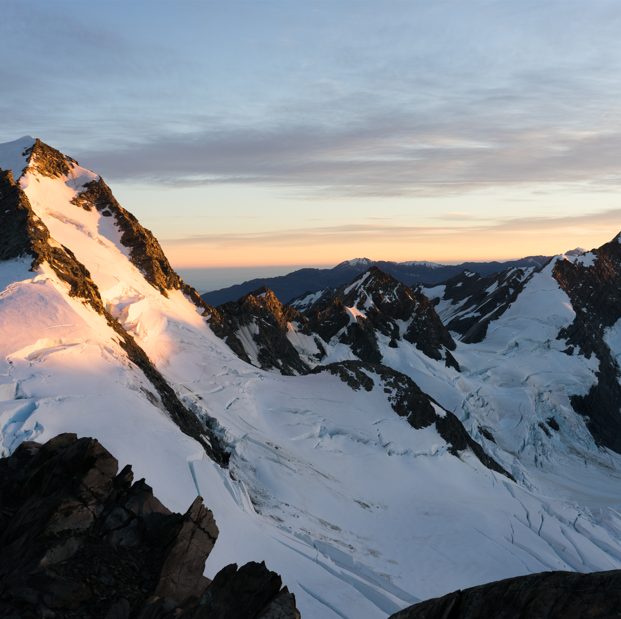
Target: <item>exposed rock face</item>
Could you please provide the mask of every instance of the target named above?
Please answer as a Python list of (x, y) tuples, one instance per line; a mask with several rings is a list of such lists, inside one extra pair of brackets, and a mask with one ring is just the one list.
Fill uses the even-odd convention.
[(553, 275), (570, 299), (576, 314), (573, 323), (559, 332), (558, 339), (567, 339), (568, 348), (566, 352), (572, 354), (574, 347), (588, 358), (595, 355), (599, 361), (599, 368), (596, 374), (597, 382), (586, 396), (572, 396), (571, 401), (574, 410), (587, 418), (587, 426), (595, 439), (600, 444), (621, 454), (621, 386), (619, 382), (621, 371), (604, 339), (605, 329), (614, 325), (621, 317), (621, 245), (618, 237), (592, 252), (597, 257), (591, 266), (586, 266), (580, 261), (558, 260), (554, 266)]
[(48, 263), (60, 280), (69, 285), (69, 296), (81, 299), (99, 314), (105, 317), (109, 325), (119, 337), (118, 343), (125, 351), (129, 359), (140, 368), (146, 377), (155, 387), (164, 407), (181, 430), (201, 443), (210, 457), (221, 465), (228, 463), (228, 454), (213, 431), (199, 421), (196, 415), (186, 409), (167, 382), (132, 336), (106, 311), (98, 289), (85, 266), (79, 262), (69, 249), (53, 241), (47, 228), (34, 212), (27, 196), (18, 184), (14, 182), (11, 171), (0, 171), (0, 260), (6, 260), (26, 256), (32, 256), (31, 270), (35, 270), (44, 262)]
[(451, 593), (443, 597), (424, 601), (392, 615), (389, 619), (478, 619), (482, 618), (507, 619), (593, 619), (610, 619), (621, 616), (621, 570), (584, 574), (569, 572), (549, 572), (508, 579)]
[(77, 161), (63, 154), (59, 151), (43, 143), (40, 139), (36, 139), (35, 144), (31, 147), (25, 150), (24, 154), (28, 156), (27, 161), (28, 163), (25, 169), (30, 168), (34, 171), (42, 176), (52, 178), (58, 178), (69, 175), (72, 168), (78, 165)]
[[(284, 375), (307, 374), (310, 368), (302, 359), (300, 355), (286, 335), (293, 329), (300, 334), (309, 338), (313, 337), (305, 317), (289, 306), (284, 306), (268, 288), (261, 288), (239, 299), (236, 303), (232, 302), (220, 306), (216, 309), (218, 316), (216, 320), (210, 320), (211, 327), (217, 335), (226, 339), (227, 344), (244, 360), (251, 362), (250, 355), (255, 356), (255, 363), (263, 369), (277, 369)], [(229, 333), (235, 334), (236, 340), (233, 347), (225, 330), (220, 331), (221, 327), (226, 327)], [(315, 341), (318, 352), (317, 359), (321, 359), (322, 343)], [(241, 345), (241, 355), (237, 349)]]
[[(153, 496), (151, 488), (142, 480), (134, 483), (131, 467), (127, 466), (119, 474), (117, 460), (95, 440), (64, 433), (43, 445), (26, 441), (8, 458), (0, 460), (0, 613), (3, 617), (21, 616), (62, 618), (88, 615), (93, 619), (126, 619), (139, 616), (165, 619), (199, 617), (298, 617), (294, 598), (282, 586), (281, 579), (262, 564), (251, 563), (239, 569), (233, 565), (223, 569), (211, 583), (203, 577), (204, 565), (219, 535), (211, 510), (205, 509), (199, 496), (185, 515), (171, 513)], [(275, 615), (281, 605), (287, 614)]]
[(413, 290), (374, 266), (354, 279), (351, 283), (338, 289), (330, 298), (313, 306), (308, 315), (310, 328), (326, 341), (335, 339), (348, 345), (361, 360), (378, 364), (382, 359), (377, 342), (377, 332), (390, 339), (390, 345), (396, 347), (402, 338), (413, 344), (426, 355), (436, 360), (444, 359), (447, 364), (458, 369), (457, 363), (448, 351), (455, 350), (455, 343), (427, 298), (421, 293)]
[(319, 304), (327, 300), (336, 292), (337, 288), (333, 287), (327, 287), (315, 292), (307, 291), (291, 300), (287, 304), (302, 313), (310, 313), (314, 306)]
[(445, 282), (441, 295), (431, 299), (436, 308), (443, 300), (441, 316), (447, 330), (462, 334), (461, 341), (468, 343), (476, 343), (485, 339), (489, 323), (500, 317), (515, 300), (534, 271), (534, 268), (518, 268), (514, 267), (483, 277), (471, 271), (465, 271)]
[(326, 371), (337, 376), (354, 390), (363, 389), (370, 392), (374, 387), (376, 379), (388, 395), (388, 400), (392, 408), (399, 416), (404, 417), (413, 428), (422, 429), (434, 424), (438, 432), (449, 445), (449, 452), (456, 456), (469, 448), (487, 468), (502, 474), (515, 481), (513, 476), (484, 451), (482, 447), (471, 437), (457, 417), (452, 413), (444, 409), (432, 398), (423, 392), (411, 378), (397, 371), (383, 365), (354, 361), (345, 361), (315, 368), (312, 373)]

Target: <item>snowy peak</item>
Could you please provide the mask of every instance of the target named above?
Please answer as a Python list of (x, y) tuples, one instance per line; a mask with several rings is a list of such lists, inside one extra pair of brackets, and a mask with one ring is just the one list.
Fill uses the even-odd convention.
[[(30, 270), (36, 272), (33, 281), (50, 281), (68, 296), (83, 302), (88, 319), (98, 325), (98, 338), (102, 338), (102, 348), (113, 343), (158, 395), (149, 391), (151, 400), (164, 410), (184, 433), (196, 439), (211, 458), (224, 465), (228, 457), (215, 436), (181, 402), (131, 333), (129, 314), (114, 316), (116, 300), (126, 299), (127, 295), (118, 293), (119, 289), (137, 291), (126, 283), (120, 283), (119, 274), (139, 273), (118, 247), (119, 228), (101, 225), (108, 219), (79, 203), (81, 180), (91, 182), (95, 175), (79, 167), (77, 162), (37, 140), (28, 154), (30, 161), (19, 182), (15, 182), (11, 171), (0, 171), (0, 259), (7, 261), (27, 261)], [(134, 285), (146, 284), (145, 277), (138, 275)], [(48, 340), (39, 338), (44, 349)], [(110, 294), (110, 290), (117, 291), (116, 299)], [(86, 266), (86, 262), (95, 267), (92, 271)], [(23, 337), (33, 337), (28, 330)], [(194, 291), (194, 296), (206, 307)], [(136, 293), (129, 298), (140, 298)], [(81, 210), (89, 214), (82, 217)], [(108, 268), (114, 275), (105, 273)]]
[(334, 269), (343, 270), (353, 270), (360, 271), (368, 269), (371, 266), (375, 264), (375, 262), (367, 258), (354, 258), (356, 259), (348, 260), (338, 264)]

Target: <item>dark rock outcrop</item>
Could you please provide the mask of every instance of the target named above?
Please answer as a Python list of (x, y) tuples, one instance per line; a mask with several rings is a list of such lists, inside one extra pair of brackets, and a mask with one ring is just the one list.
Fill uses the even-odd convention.
[[(119, 474), (117, 460), (94, 439), (64, 433), (42, 445), (32, 442), (23, 442), (11, 457), (0, 460), (0, 615), (4, 617), (90, 617), (94, 619), (127, 619), (135, 617), (165, 619), (215, 617), (229, 618), (296, 617), (295, 600), (282, 585), (280, 577), (261, 564), (251, 563), (239, 569), (234, 564), (224, 568), (211, 582), (203, 576), (204, 565), (218, 537), (218, 530), (211, 511), (204, 507), (199, 496), (184, 515), (172, 513), (157, 500), (144, 480), (133, 483), (132, 467), (126, 466)], [(273, 614), (280, 605), (287, 614)]]
[(105, 308), (98, 289), (85, 266), (79, 262), (71, 250), (52, 241), (49, 230), (34, 212), (27, 196), (18, 184), (14, 182), (11, 171), (0, 171), (0, 260), (6, 260), (27, 256), (32, 257), (31, 270), (36, 270), (43, 262), (48, 263), (60, 280), (69, 285), (69, 296), (81, 299), (95, 311), (106, 318), (108, 324), (118, 336), (118, 342), (129, 358), (142, 372), (155, 388), (164, 407), (181, 430), (198, 441), (213, 460), (226, 467), (229, 455), (214, 431), (207, 425), (202, 424), (198, 417), (183, 405), (171, 387), (135, 340)]
[[(534, 272), (534, 268), (520, 268), (512, 267), (484, 277), (474, 272), (465, 271), (443, 283), (444, 289), (441, 296), (432, 299), (433, 304), (437, 306), (440, 301), (450, 301), (450, 305), (443, 311), (442, 318), (448, 330), (461, 334), (461, 341), (468, 343), (476, 343), (485, 339), (489, 323), (499, 318), (517, 298), (526, 283)], [(425, 286), (420, 289), (425, 293)]]
[[(455, 359), (445, 351), (455, 350), (455, 343), (426, 296), (406, 286), (374, 266), (348, 284), (340, 288), (326, 300), (314, 305), (308, 313), (309, 327), (327, 342), (338, 335), (338, 341), (348, 345), (360, 360), (378, 364), (382, 359), (377, 342), (376, 332), (390, 339), (390, 345), (396, 347), (402, 338), (416, 346), (419, 350), (432, 359), (445, 360), (446, 364), (459, 369)], [(355, 317), (348, 308), (354, 309)]]
[(566, 572), (547, 572), (508, 579), (454, 592), (440, 598), (431, 599), (414, 605), (392, 615), (389, 619), (584, 619), (611, 619), (621, 617), (621, 570), (585, 574)]
[[(312, 373), (319, 373), (325, 371), (337, 376), (354, 390), (363, 389), (370, 392), (374, 388), (376, 379), (383, 389), (392, 408), (399, 416), (404, 417), (413, 428), (422, 429), (434, 424), (439, 434), (448, 443), (448, 449), (451, 454), (459, 457), (460, 453), (469, 449), (489, 469), (504, 475), (515, 482), (513, 476), (484, 451), (481, 445), (472, 438), (456, 416), (442, 407), (432, 398), (422, 391), (410, 377), (383, 365), (354, 361), (344, 361), (315, 368)], [(439, 409), (443, 414), (437, 413)]]
[(621, 454), (621, 370), (604, 339), (605, 329), (614, 325), (621, 317), (621, 244), (617, 238), (597, 249), (591, 250), (596, 257), (592, 265), (586, 266), (579, 261), (559, 260), (554, 264), (553, 275), (570, 299), (576, 315), (572, 324), (559, 332), (558, 338), (567, 340), (568, 348), (566, 352), (571, 355), (575, 348), (588, 358), (595, 354), (600, 364), (596, 374), (597, 382), (585, 396), (574, 395), (570, 398), (573, 409), (586, 418), (589, 430), (597, 443)]
[(47, 145), (37, 138), (34, 144), (23, 152), (27, 157), (27, 165), (23, 172), (29, 168), (38, 174), (45, 177), (52, 178), (58, 178), (69, 175), (73, 167), (77, 166), (78, 162), (74, 159), (63, 154), (59, 151)]
[[(245, 361), (250, 362), (249, 351), (245, 348), (241, 341), (243, 330), (245, 339), (252, 338), (252, 347), (258, 349), (257, 362), (262, 369), (277, 369), (284, 375), (306, 374), (310, 369), (309, 365), (303, 361), (300, 355), (287, 336), (289, 329), (294, 328), (303, 335), (312, 337), (306, 318), (290, 306), (283, 306), (270, 289), (262, 288), (241, 298), (236, 302), (229, 302), (217, 308), (217, 318), (209, 321), (215, 334), (223, 338), (230, 347)], [(228, 334), (232, 334), (237, 338), (232, 347)], [(316, 341), (320, 352), (316, 360), (321, 358), (321, 343)], [(241, 352), (236, 349), (241, 346)]]

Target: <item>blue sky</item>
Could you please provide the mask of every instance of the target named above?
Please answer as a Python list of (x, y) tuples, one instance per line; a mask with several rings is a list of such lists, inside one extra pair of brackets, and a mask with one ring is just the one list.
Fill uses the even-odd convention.
[(104, 177), (121, 203), (154, 232), (178, 267), (277, 264), (332, 264), (361, 255), (374, 259), (458, 261), (468, 259), (497, 259), (562, 252), (578, 245), (591, 249), (621, 231), (621, 36), (621, 1), (553, 2), (538, 0), (365, 2), (358, 0), (222, 1), (48, 2), (1, 2), (0, 143), (31, 134), (69, 154)]

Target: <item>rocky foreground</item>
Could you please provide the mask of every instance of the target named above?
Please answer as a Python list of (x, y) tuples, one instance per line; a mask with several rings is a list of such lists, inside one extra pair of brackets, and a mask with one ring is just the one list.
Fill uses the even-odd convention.
[[(23, 442), (11, 457), (0, 460), (0, 615), (9, 619), (79, 617), (97, 619), (299, 619), (294, 596), (283, 587), (280, 576), (258, 563), (226, 566), (211, 582), (203, 576), (205, 562), (218, 538), (218, 530), (212, 513), (198, 496), (185, 515), (172, 513), (159, 502), (143, 479), (134, 483), (130, 465), (118, 472), (118, 461), (94, 439), (64, 433), (44, 444)], [(490, 583), (417, 604), (392, 615), (390, 619), (568, 619), (621, 617), (621, 570), (588, 574), (547, 572)]]
[(171, 512), (160, 503), (143, 479), (133, 483), (133, 474), (129, 464), (119, 474), (117, 460), (95, 439), (62, 434), (42, 445), (34, 442), (23, 442), (9, 458), (0, 460), (0, 616), (13, 619), (32, 617), (110, 619), (195, 619), (202, 617), (221, 619), (295, 619), (300, 617), (293, 595), (283, 588), (280, 576), (268, 570), (264, 563), (249, 563), (239, 568), (235, 564), (224, 567), (211, 582), (203, 576), (205, 562), (217, 540), (218, 530), (212, 513), (198, 497), (184, 515)]
[(428, 600), (412, 606), (392, 615), (389, 619), (609, 619), (621, 617), (621, 569), (587, 574), (560, 571), (542, 573), (508, 579), (454, 592), (440, 598)]

